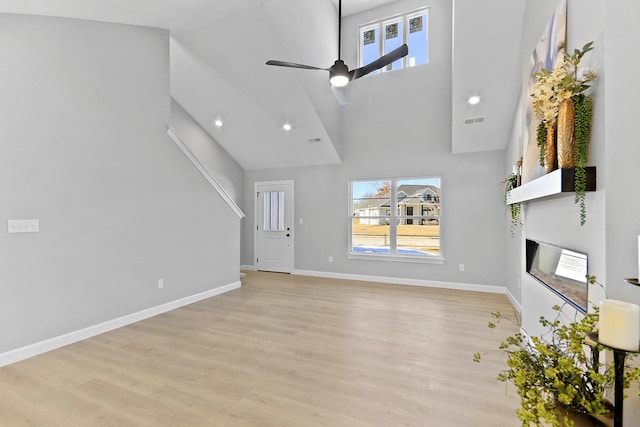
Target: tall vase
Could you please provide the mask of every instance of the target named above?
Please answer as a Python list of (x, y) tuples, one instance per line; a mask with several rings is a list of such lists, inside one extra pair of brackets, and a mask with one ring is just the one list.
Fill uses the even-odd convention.
[(571, 99), (566, 99), (560, 103), (558, 112), (557, 131), (557, 156), (559, 168), (574, 168), (576, 164), (576, 147), (574, 135), (575, 111), (574, 101)]
[(546, 173), (549, 173), (558, 168), (557, 167), (556, 140), (556, 123), (547, 123), (546, 128), (547, 134), (545, 146), (545, 169)]

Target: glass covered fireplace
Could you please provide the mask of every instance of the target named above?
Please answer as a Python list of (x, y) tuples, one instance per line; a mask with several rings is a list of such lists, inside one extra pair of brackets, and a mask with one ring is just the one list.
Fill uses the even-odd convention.
[(561, 247), (537, 241), (526, 239), (526, 271), (538, 281), (579, 310), (586, 314), (588, 306), (588, 283), (587, 279), (588, 269), (588, 254)]

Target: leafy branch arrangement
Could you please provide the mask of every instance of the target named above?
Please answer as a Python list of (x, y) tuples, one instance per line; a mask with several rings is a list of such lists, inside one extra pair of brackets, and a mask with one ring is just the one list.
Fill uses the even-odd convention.
[[(567, 319), (560, 306), (553, 306), (557, 316), (552, 320), (541, 317), (539, 321), (546, 331), (541, 337), (529, 337), (522, 331), (508, 337), (500, 344), (499, 349), (505, 353), (507, 369), (500, 373), (496, 379), (503, 382), (510, 382), (514, 384), (521, 399), (521, 405), (516, 412), (524, 427), (532, 425), (539, 427), (550, 425), (555, 427), (575, 425), (568, 415), (572, 412), (595, 415), (608, 413), (611, 409), (605, 398), (605, 391), (613, 386), (615, 379), (614, 370), (611, 364), (601, 363), (599, 357), (600, 351), (605, 348), (593, 342), (586, 345), (586, 335), (596, 327), (599, 318), (598, 309), (579, 318)], [(640, 367), (633, 365), (626, 369), (624, 379), (625, 388), (640, 380)], [(491, 315), (496, 319), (488, 324), (489, 328), (496, 328), (503, 319), (514, 320), (494, 311)], [(474, 353), (474, 362), (481, 362), (482, 353)], [(590, 278), (590, 283), (594, 283), (595, 278)], [(631, 356), (627, 358), (628, 365)]]

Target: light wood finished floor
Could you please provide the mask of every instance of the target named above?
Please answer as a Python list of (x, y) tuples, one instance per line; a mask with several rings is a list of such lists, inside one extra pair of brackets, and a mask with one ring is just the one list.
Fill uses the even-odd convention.
[(472, 361), (473, 352), (495, 349), (505, 334), (516, 330), (498, 332), (485, 327), (492, 310), (513, 311), (506, 297), (499, 295), (256, 272), (248, 272), (243, 288), (239, 289), (1, 369), (0, 367), (0, 426), (107, 426), (156, 426), (295, 427), (336, 426), (354, 427), (443, 426), (520, 427), (514, 412), (520, 399), (495, 378), (502, 365), (502, 356), (496, 350), (479, 365)]

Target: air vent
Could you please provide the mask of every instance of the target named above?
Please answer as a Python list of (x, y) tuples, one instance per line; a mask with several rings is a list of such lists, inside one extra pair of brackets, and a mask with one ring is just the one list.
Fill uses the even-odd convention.
[(321, 138), (315, 137), (317, 138), (310, 138), (309, 137), (308, 142), (313, 143), (317, 143), (322, 141)]
[(465, 124), (468, 125), (473, 124), (480, 123), (484, 122), (484, 116), (480, 116), (478, 117), (474, 117), (465, 119)]

